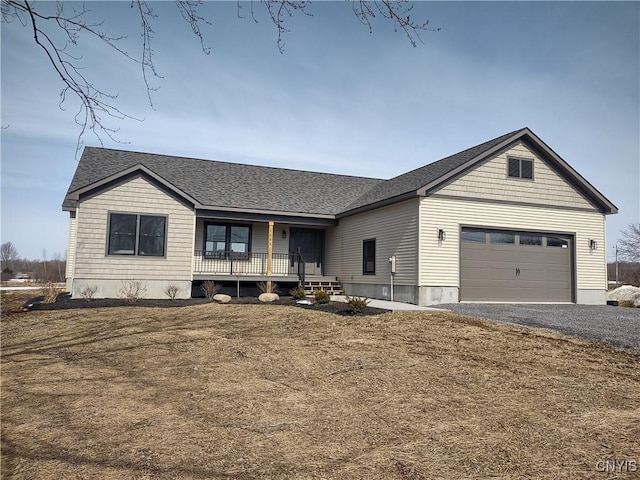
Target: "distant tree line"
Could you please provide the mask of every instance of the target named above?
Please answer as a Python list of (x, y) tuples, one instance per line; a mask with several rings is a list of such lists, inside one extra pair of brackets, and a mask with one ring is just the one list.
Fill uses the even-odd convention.
[(631, 285), (640, 286), (640, 263), (628, 262), (618, 262), (618, 277), (616, 280), (616, 263), (608, 263), (608, 279), (611, 283), (617, 280), (618, 285)]
[(42, 282), (64, 282), (66, 269), (66, 257), (57, 252), (48, 260), (46, 250), (43, 250), (42, 259), (32, 260), (21, 258), (15, 246), (11, 242), (7, 242), (0, 245), (0, 259), (2, 268), (1, 277), (2, 281), (7, 281), (13, 278), (20, 274), (28, 276), (31, 279)]

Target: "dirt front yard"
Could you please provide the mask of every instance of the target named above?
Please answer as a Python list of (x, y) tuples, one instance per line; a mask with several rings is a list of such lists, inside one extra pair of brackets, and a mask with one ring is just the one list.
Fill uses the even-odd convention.
[(4, 316), (2, 323), (2, 479), (248, 479), (259, 478), (378, 479), (478, 479), (637, 478), (640, 467), (640, 356), (579, 341), (452, 314), (427, 312), (348, 317), (284, 306), (208, 304), (177, 308), (128, 307), (31, 312)]

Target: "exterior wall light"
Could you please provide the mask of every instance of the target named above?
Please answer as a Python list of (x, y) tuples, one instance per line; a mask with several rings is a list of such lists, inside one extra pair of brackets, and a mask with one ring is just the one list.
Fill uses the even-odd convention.
[(282, 232), (282, 239), (286, 239), (287, 238), (287, 234), (286, 230), (283, 229)]
[(589, 246), (590, 250), (596, 250), (597, 248), (597, 241), (593, 239), (589, 239)]
[(439, 229), (438, 232), (438, 241), (442, 241), (446, 240), (446, 233), (443, 229)]

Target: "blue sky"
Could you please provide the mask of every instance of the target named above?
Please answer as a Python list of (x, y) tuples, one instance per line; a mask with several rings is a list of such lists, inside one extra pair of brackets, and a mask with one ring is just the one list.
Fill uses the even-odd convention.
[[(276, 45), (277, 32), (258, 3), (254, 6), (259, 22), (237, 18), (235, 2), (207, 2), (202, 11), (213, 23), (205, 31), (206, 43), (212, 51), (206, 56), (171, 2), (153, 2), (156, 13), (155, 64), (162, 77), (151, 82), (160, 89), (152, 94), (155, 110), (149, 106), (139, 68), (92, 41), (83, 42), (81, 65), (101, 89), (118, 94), (118, 104), (125, 112), (144, 121), (127, 120), (111, 122), (123, 144), (105, 141), (107, 147), (262, 165), (385, 178), (392, 177), (527, 125), (620, 209), (620, 214), (607, 217), (608, 255), (610, 259), (620, 230), (640, 219), (640, 2), (416, 2), (412, 16), (442, 30), (420, 34), (424, 42), (413, 49), (402, 32), (394, 32), (392, 22), (375, 20), (372, 33), (353, 16), (350, 2), (316, 2), (307, 7), (312, 16), (299, 15), (287, 20), (286, 49), (282, 55)], [(67, 251), (68, 216), (60, 206), (77, 164), (76, 145), (79, 128), (73, 121), (77, 105), (72, 97), (59, 109), (60, 82), (33, 42), (29, 30), (16, 22), (2, 25), (1, 46), (2, 127), (1, 138), (2, 242), (12, 241), (22, 257), (37, 258)], [(128, 2), (88, 2), (92, 17), (105, 20), (106, 32), (129, 35), (122, 45), (138, 49), (137, 21)], [(100, 145), (87, 134), (85, 145)]]

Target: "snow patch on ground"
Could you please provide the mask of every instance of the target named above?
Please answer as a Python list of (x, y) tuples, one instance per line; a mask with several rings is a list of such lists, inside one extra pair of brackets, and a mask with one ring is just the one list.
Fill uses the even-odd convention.
[(640, 308), (640, 288), (629, 285), (623, 285), (611, 291), (607, 292), (607, 300), (615, 300), (619, 302), (628, 302), (635, 307)]

